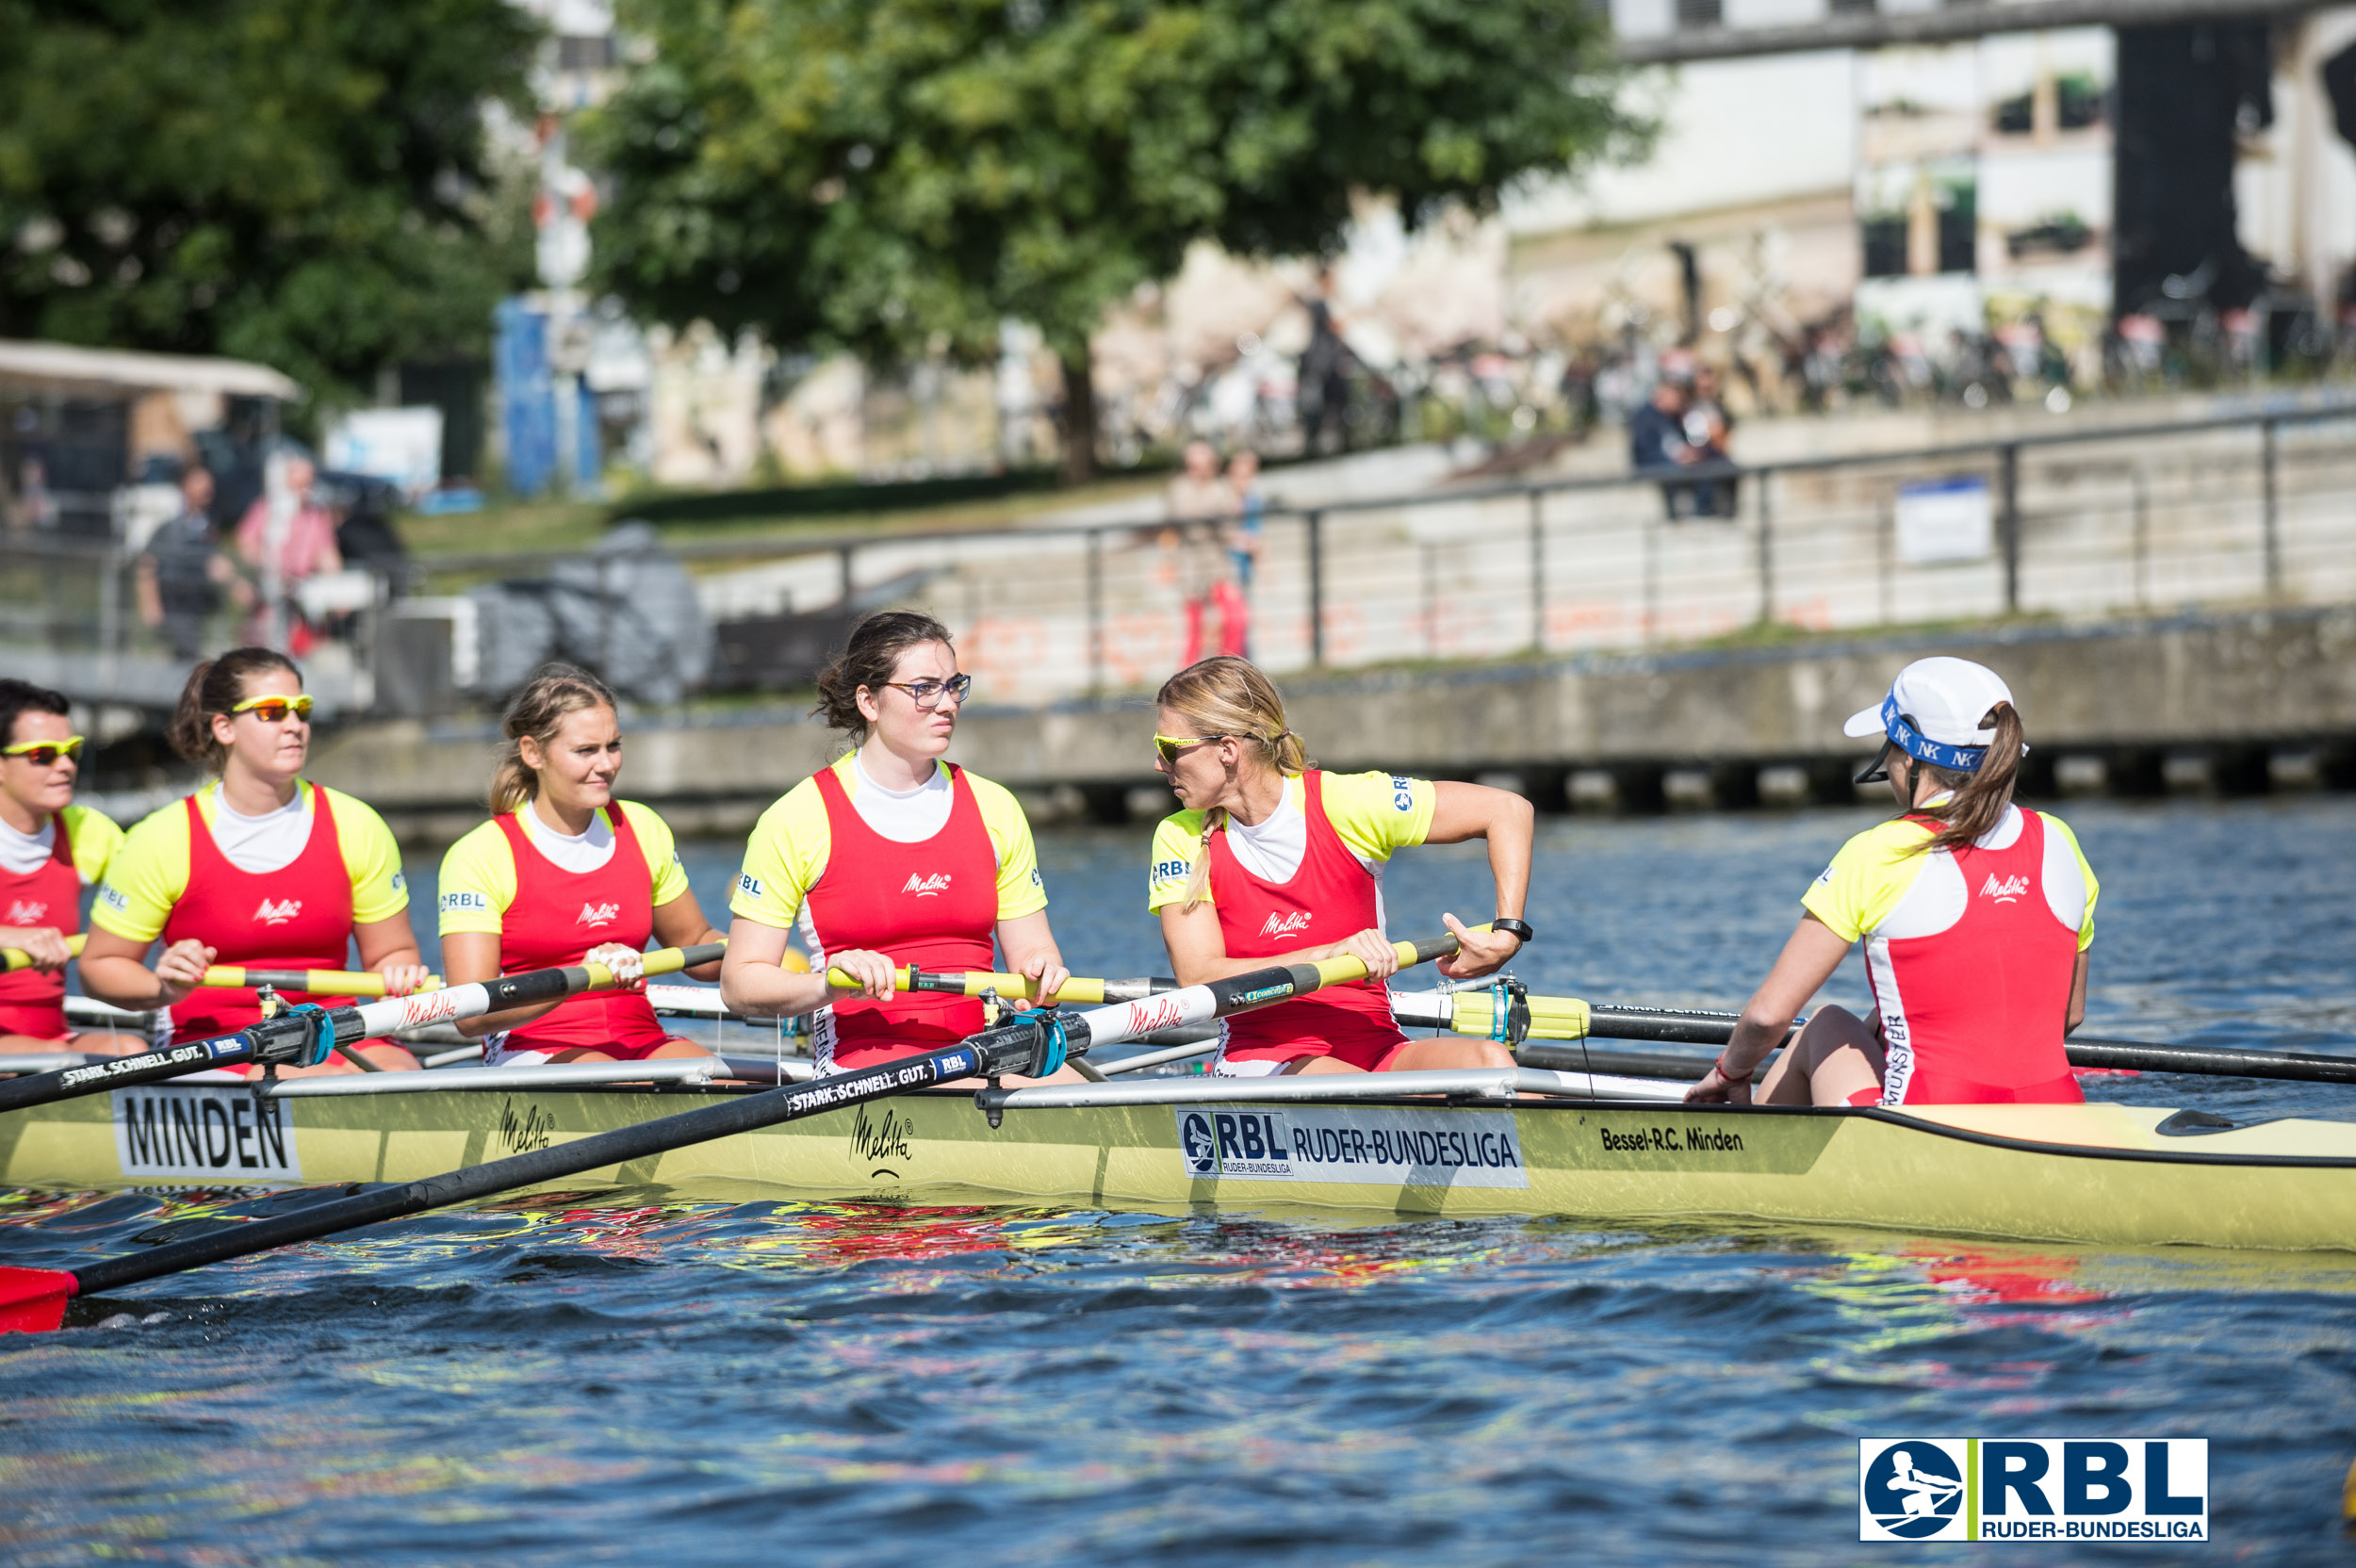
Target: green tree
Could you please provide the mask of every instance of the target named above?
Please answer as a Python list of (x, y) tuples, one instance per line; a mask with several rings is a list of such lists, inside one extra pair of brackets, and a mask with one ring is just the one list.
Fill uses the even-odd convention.
[(1065, 367), (1068, 472), (1082, 478), (1094, 463), (1088, 339), (1109, 303), (1178, 270), (1188, 244), (1206, 237), (1241, 255), (1312, 254), (1337, 249), (1356, 193), (1390, 194), (1412, 224), (1455, 203), (1484, 212), (1520, 177), (1569, 172), (1639, 145), (1647, 128), (1620, 107), (1603, 24), (1584, 0), (639, 0), (624, 16), (654, 57), (591, 126), (590, 147), (614, 189), (595, 228), (599, 278), (642, 313), (679, 324), (701, 317), (726, 331), (756, 327), (778, 347), (843, 347), (881, 360), (943, 351), (970, 362), (989, 356), (1006, 317), (1036, 324)]
[(331, 399), (365, 388), (377, 368), (402, 359), (482, 351), (497, 298), (531, 277), (530, 226), (495, 209), (483, 118), (486, 100), (523, 107), (535, 24), (502, 0), (0, 0), (0, 335), (182, 352), (222, 352), (270, 363)]

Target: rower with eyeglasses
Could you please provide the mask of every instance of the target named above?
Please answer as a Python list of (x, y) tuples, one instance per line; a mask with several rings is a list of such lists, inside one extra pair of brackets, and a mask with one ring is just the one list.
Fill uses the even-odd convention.
[(1498, 914), (1481, 930), (1442, 916), (1462, 949), (1437, 966), (1450, 979), (1471, 979), (1496, 972), (1535, 934), (1522, 918), (1531, 866), (1535, 812), (1519, 794), (1474, 784), (1319, 770), (1287, 723), (1282, 698), (1264, 674), (1246, 660), (1221, 656), (1202, 661), (1170, 678), (1157, 695), (1156, 762), (1184, 808), (1162, 821), (1154, 835), (1148, 893), (1179, 984), (1197, 985), (1275, 964), (1352, 956), (1366, 963), (1367, 978), (1226, 1019), (1213, 1072), (1224, 1076), (1511, 1067), (1513, 1059), (1502, 1042), (1464, 1037), (1407, 1038), (1392, 1013), (1385, 982), (1399, 965), (1385, 930), (1381, 876), (1393, 851), (1412, 845), (1485, 839)]
[(69, 702), (60, 694), (16, 678), (0, 678), (0, 947), (24, 956), (0, 979), (0, 1053), (72, 1051), (117, 1056), (147, 1049), (139, 1036), (102, 1031), (74, 1032), (64, 1015), (65, 968), (74, 956), (71, 939), (79, 932), (81, 891), (100, 879), (124, 839), (118, 825), (100, 811), (74, 803), (84, 737), (72, 732)]
[[(376, 811), (350, 795), (304, 781), (313, 702), (292, 660), (268, 648), (241, 647), (193, 668), (167, 732), (173, 748), (215, 774), (213, 782), (134, 825), (101, 885), (81, 965), (84, 988), (102, 1000), (139, 1010), (167, 1009), (172, 1043), (233, 1034), (262, 1016), (254, 988), (202, 987), (205, 971), (215, 964), (277, 969), (350, 969), (355, 944), (358, 967), (381, 974), (389, 996), (406, 995), (430, 979), (407, 917), (407, 891), (394, 838)], [(400, 1046), (375, 1042), (356, 1048), (380, 1067), (415, 1068), (417, 1059)], [(341, 1056), (315, 1068), (280, 1071), (324, 1073), (359, 1070)], [(158, 937), (166, 945), (153, 971), (143, 961)], [(303, 1000), (334, 1007), (350, 998), (305, 996)]]
[[(1007, 790), (943, 760), (973, 678), (959, 671), (948, 629), (929, 615), (893, 610), (867, 616), (820, 678), (817, 714), (851, 736), (857, 749), (794, 787), (765, 812), (753, 831), (730, 905), (733, 920), (720, 981), (731, 1011), (762, 1018), (811, 1015), (812, 1053), (821, 1072), (844, 1071), (941, 1048), (984, 1028), (984, 1003), (947, 993), (894, 993), (893, 970), (907, 964), (928, 970), (1011, 972), (1028, 977), (1039, 1001), (1051, 1004), (1069, 975), (1050, 926), (1030, 825)], [(789, 933), (798, 928), (809, 950), (810, 972), (784, 969)], [(856, 981), (859, 990), (837, 1001), (829, 969)], [(993, 967), (993, 943), (1006, 961)], [(1078, 1080), (1067, 1067), (1055, 1078)]]

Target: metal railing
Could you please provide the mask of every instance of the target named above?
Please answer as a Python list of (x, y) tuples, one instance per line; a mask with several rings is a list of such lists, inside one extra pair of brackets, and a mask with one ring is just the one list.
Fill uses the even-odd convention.
[[(1646, 649), (1785, 628), (1814, 631), (2037, 615), (2075, 618), (2280, 603), (2356, 603), (2356, 399), (2315, 397), (2190, 419), (2062, 428), (1928, 447), (1644, 474), (1448, 485), (1406, 496), (1286, 505), (1276, 475), (1249, 596), (1252, 657), (1273, 672)], [(797, 618), (828, 621), (882, 602), (926, 608), (952, 626), (964, 662), (991, 701), (1039, 703), (1151, 686), (1184, 662), (1190, 566), (1170, 526), (1144, 516), (1110, 521), (670, 543), (664, 552), (690, 564), (707, 615), (784, 638)], [(594, 556), (501, 553), (430, 557), (412, 564), (405, 600), (353, 622), (352, 699), (410, 713), (433, 709), (388, 688), (410, 661), (379, 658), (383, 629), (402, 617), (450, 616), (450, 636), (465, 638), (464, 594), (483, 581), (591, 570)], [(48, 616), (50, 645), (71, 645), (121, 674), (143, 644), (128, 607), (128, 561), (113, 552), (87, 583), (9, 609), (0, 640), (22, 646), (20, 625)], [(1906, 494), (1929, 481), (1983, 484), (1992, 528), (1984, 554), (1920, 560), (1900, 534)], [(1729, 516), (1671, 518), (1663, 486), (1720, 485)], [(28, 564), (21, 547), (0, 543), (0, 569), (16, 584)], [(462, 672), (474, 664), (464, 648), (447, 662)]]

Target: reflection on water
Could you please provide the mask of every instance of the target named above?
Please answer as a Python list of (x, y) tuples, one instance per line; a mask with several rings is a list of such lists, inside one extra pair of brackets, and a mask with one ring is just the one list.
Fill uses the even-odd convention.
[[(16, 1563), (83, 1563), (95, 1555), (180, 1562), (900, 1562), (953, 1551), (973, 1562), (1818, 1562), (1854, 1541), (1856, 1438), (1922, 1433), (2208, 1436), (2219, 1552), (2266, 1562), (2343, 1560), (2337, 1487), (2356, 1446), (2356, 1256), (2083, 1250), (1765, 1226), (1599, 1228), (1574, 1218), (1463, 1219), (687, 1200), (650, 1191), (534, 1196), (416, 1219), (80, 1304), (68, 1332), (0, 1341), (0, 1555)], [(2094, 1025), (2106, 1034), (2356, 1049), (2356, 920), (2335, 885), (2356, 858), (2356, 808), (2325, 799), (2228, 807), (2086, 805), (2068, 810), (2102, 876)], [(1544, 988), (1635, 1002), (1738, 1003), (1791, 926), (1797, 894), (1861, 813), (1546, 825), (1528, 979)], [(1041, 846), (1074, 970), (1134, 974), (1159, 967), (1141, 903), (1141, 832), (1049, 834)], [(139, 1245), (137, 1235), (267, 1210), (251, 1195), (0, 1194), (0, 1260), (51, 1266)], [(1386, 885), (1401, 930), (1487, 909), (1478, 848), (1403, 857)], [(2096, 1092), (2262, 1114), (2346, 1114), (2356, 1093), (2299, 1086), (2128, 1077)], [(688, 864), (708, 907), (720, 907), (734, 847), (695, 845)], [(2031, 1544), (2007, 1560), (2063, 1560)]]

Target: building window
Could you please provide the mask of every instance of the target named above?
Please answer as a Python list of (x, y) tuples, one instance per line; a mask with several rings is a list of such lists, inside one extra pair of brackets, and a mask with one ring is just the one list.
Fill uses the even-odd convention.
[(1877, 0), (1829, 0), (1830, 13), (1837, 15), (1856, 14), (1868, 15), (1875, 13), (1878, 9)]
[(614, 49), (611, 36), (562, 35), (557, 40), (558, 69), (570, 72), (587, 72), (606, 69), (614, 63)]
[(1676, 14), (1677, 27), (1681, 30), (1715, 28), (1723, 24), (1723, 10), (1722, 0), (1677, 0)]

